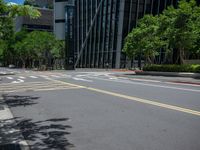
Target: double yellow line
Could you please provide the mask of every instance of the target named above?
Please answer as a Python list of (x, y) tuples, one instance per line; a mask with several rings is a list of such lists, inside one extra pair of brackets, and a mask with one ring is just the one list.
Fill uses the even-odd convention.
[(172, 110), (182, 112), (189, 114), (196, 115), (196, 116), (200, 116), (200, 111), (197, 111), (186, 108), (181, 107), (167, 104), (158, 102), (151, 100), (144, 99), (132, 96), (130, 96), (126, 95), (113, 92), (103, 90), (95, 88), (89, 87), (73, 84), (66, 82), (57, 80), (49, 79), (51, 80), (72, 86), (75, 86), (79, 88), (83, 88), (88, 90), (100, 93), (109, 95), (121, 98), (128, 100), (135, 101), (141, 103), (150, 105), (159, 107)]

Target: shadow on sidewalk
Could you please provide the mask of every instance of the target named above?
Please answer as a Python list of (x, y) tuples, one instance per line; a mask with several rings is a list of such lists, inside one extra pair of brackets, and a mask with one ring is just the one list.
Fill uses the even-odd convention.
[[(4, 120), (0, 120), (0, 150), (19, 150), (19, 145), (14, 143), (19, 143), (19, 142), (24, 140), (25, 139), (28, 143), (31, 150), (49, 150), (53, 149), (60, 150), (67, 150), (70, 148), (74, 147), (74, 145), (70, 143), (66, 137), (66, 136), (70, 134), (68, 130), (72, 128), (70, 125), (67, 125), (67, 120), (68, 122), (69, 118), (51, 118), (46, 120), (42, 120), (36, 121), (29, 118), (25, 118), (20, 117), (16, 118), (8, 119)], [(37, 97), (27, 96), (9, 95), (3, 95), (3, 102), (0, 103), (0, 105), (4, 102), (11, 108), (14, 107), (26, 106), (33, 105), (38, 103), (36, 100), (40, 99)]]

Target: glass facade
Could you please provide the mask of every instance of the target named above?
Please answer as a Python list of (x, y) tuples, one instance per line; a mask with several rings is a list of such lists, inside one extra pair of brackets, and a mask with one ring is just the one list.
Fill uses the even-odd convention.
[(74, 24), (74, 38), (75, 44), (74, 49), (75, 61), (77, 60), (76, 67), (87, 68), (103, 68), (107, 67), (112, 68), (122, 68), (127, 67), (128, 63), (126, 56), (121, 50), (123, 45), (124, 40), (127, 35), (136, 25), (138, 20), (145, 14), (153, 14), (155, 15), (161, 13), (167, 6), (172, 5), (177, 5), (177, 0), (74, 0), (76, 14)]
[[(80, 58), (78, 62), (77, 67), (98, 68), (104, 68), (108, 64), (113, 68), (115, 67), (116, 47), (118, 24), (119, 6), (120, 0), (83, 0), (77, 0), (76, 3), (76, 32), (76, 46), (75, 57), (78, 58), (78, 55), (81, 54)], [(87, 36), (87, 40), (85, 45), (82, 49), (83, 44)], [(98, 14), (95, 16), (96, 12)], [(93, 25), (92, 23), (93, 20)]]

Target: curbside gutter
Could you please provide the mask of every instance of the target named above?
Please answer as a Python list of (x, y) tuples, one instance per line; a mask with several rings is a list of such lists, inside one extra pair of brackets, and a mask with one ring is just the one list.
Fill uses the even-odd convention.
[(163, 72), (149, 71), (143, 71), (139, 72), (135, 72), (136, 75), (145, 75), (160, 76), (175, 77), (186, 77), (191, 78), (200, 79), (200, 73), (195, 73), (181, 72)]

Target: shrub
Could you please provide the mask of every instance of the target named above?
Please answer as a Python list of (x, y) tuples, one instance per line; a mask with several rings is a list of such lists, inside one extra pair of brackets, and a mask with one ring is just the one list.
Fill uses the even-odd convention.
[(147, 65), (143, 67), (143, 70), (146, 71), (154, 71), (169, 72), (193, 72), (200, 73), (200, 65), (196, 64), (192, 64), (194, 65)]

